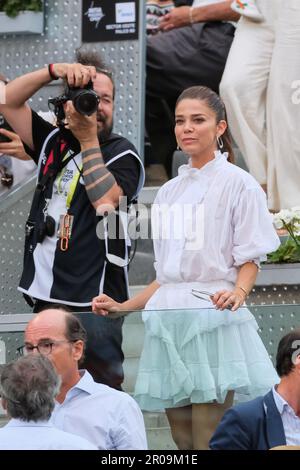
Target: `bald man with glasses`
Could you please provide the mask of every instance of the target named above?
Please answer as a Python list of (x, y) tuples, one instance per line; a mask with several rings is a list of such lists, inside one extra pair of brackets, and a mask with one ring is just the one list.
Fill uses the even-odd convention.
[(60, 390), (56, 397), (56, 402), (51, 421), (54, 426), (64, 431), (74, 433), (86, 439), (96, 445), (98, 449), (107, 450), (138, 450), (147, 448), (147, 443), (142, 413), (134, 399), (127, 394), (103, 384), (96, 383), (86, 369), (79, 370), (78, 365), (83, 358), (86, 342), (86, 333), (78, 318), (63, 307), (53, 305), (36, 315), (28, 324), (25, 331), (25, 342), (23, 347), (19, 348), (19, 352), (28, 355), (40, 354), (46, 356), (52, 363), (62, 381)]

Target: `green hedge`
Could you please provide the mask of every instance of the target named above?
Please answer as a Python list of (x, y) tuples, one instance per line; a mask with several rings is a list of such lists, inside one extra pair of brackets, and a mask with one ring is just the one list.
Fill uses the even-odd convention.
[(26, 10), (38, 12), (42, 11), (43, 4), (42, 0), (0, 0), (0, 11), (4, 11), (8, 16), (12, 17), (16, 17), (20, 11)]

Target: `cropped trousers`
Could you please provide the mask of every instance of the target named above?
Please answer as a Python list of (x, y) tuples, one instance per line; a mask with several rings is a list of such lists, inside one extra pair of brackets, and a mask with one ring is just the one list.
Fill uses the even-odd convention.
[(257, 4), (265, 18), (263, 23), (255, 23), (244, 17), (239, 22), (220, 86), (221, 95), (225, 103), (231, 132), (246, 161), (250, 172), (260, 184), (267, 186), (268, 204), (271, 211), (300, 205), (300, 134), (299, 130), (300, 112), (300, 0), (257, 0)]

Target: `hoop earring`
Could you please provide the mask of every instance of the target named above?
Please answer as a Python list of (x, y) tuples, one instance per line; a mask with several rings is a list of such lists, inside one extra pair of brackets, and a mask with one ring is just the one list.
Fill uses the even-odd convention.
[(222, 137), (217, 136), (217, 141), (219, 149), (223, 149), (224, 145), (224, 143)]

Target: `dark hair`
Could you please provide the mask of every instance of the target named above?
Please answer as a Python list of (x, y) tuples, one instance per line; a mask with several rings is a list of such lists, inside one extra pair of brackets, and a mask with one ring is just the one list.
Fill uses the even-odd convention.
[(10, 417), (19, 419), (23, 421), (44, 421), (49, 419), (54, 408), (55, 402), (55, 398), (59, 391), (61, 381), (50, 361), (45, 356), (32, 354), (21, 358), (4, 366), (1, 370), (0, 383), (0, 392), (6, 403), (7, 411)]
[(295, 359), (300, 353), (300, 330), (299, 328), (292, 331), (283, 337), (280, 341), (278, 347), (276, 358), (276, 369), (279, 377), (287, 376), (295, 367)]
[(75, 342), (79, 340), (83, 341), (83, 348), (82, 355), (79, 361), (79, 365), (80, 364), (82, 363), (84, 359), (87, 340), (87, 333), (85, 329), (79, 319), (76, 315), (65, 310), (67, 313), (66, 318), (65, 316), (66, 322), (66, 326), (65, 335), (67, 339), (71, 342)]
[(83, 341), (84, 345), (86, 345), (87, 339), (87, 335), (86, 331), (81, 323), (79, 319), (76, 315), (69, 312), (67, 312), (66, 319), (66, 327), (65, 334), (67, 339), (71, 342), (79, 340)]
[[(176, 102), (176, 106), (184, 99), (197, 99), (201, 101), (205, 101), (209, 107), (215, 114), (217, 123), (223, 120), (227, 122), (227, 118), (225, 106), (219, 95), (209, 88), (204, 86), (194, 86), (186, 89), (181, 93)], [(228, 152), (228, 161), (232, 163), (234, 162), (234, 156), (230, 134), (227, 124), (227, 128), (222, 136), (224, 146), (222, 150)]]
[(66, 314), (65, 318), (66, 322), (65, 336), (68, 341), (73, 342), (80, 340), (83, 342), (83, 353), (80, 363), (84, 358), (84, 354), (86, 346), (87, 340), (87, 334), (85, 329), (77, 316), (73, 314), (71, 310), (67, 305), (56, 304), (52, 304), (47, 304), (39, 310), (39, 313), (49, 309), (54, 310), (60, 310)]
[(95, 66), (97, 73), (101, 73), (107, 76), (111, 80), (113, 87), (113, 98), (115, 98), (115, 85), (112, 72), (106, 65), (99, 54), (95, 51), (89, 50), (83, 47), (79, 47), (81, 48), (76, 49), (76, 61), (81, 64), (87, 66)]

